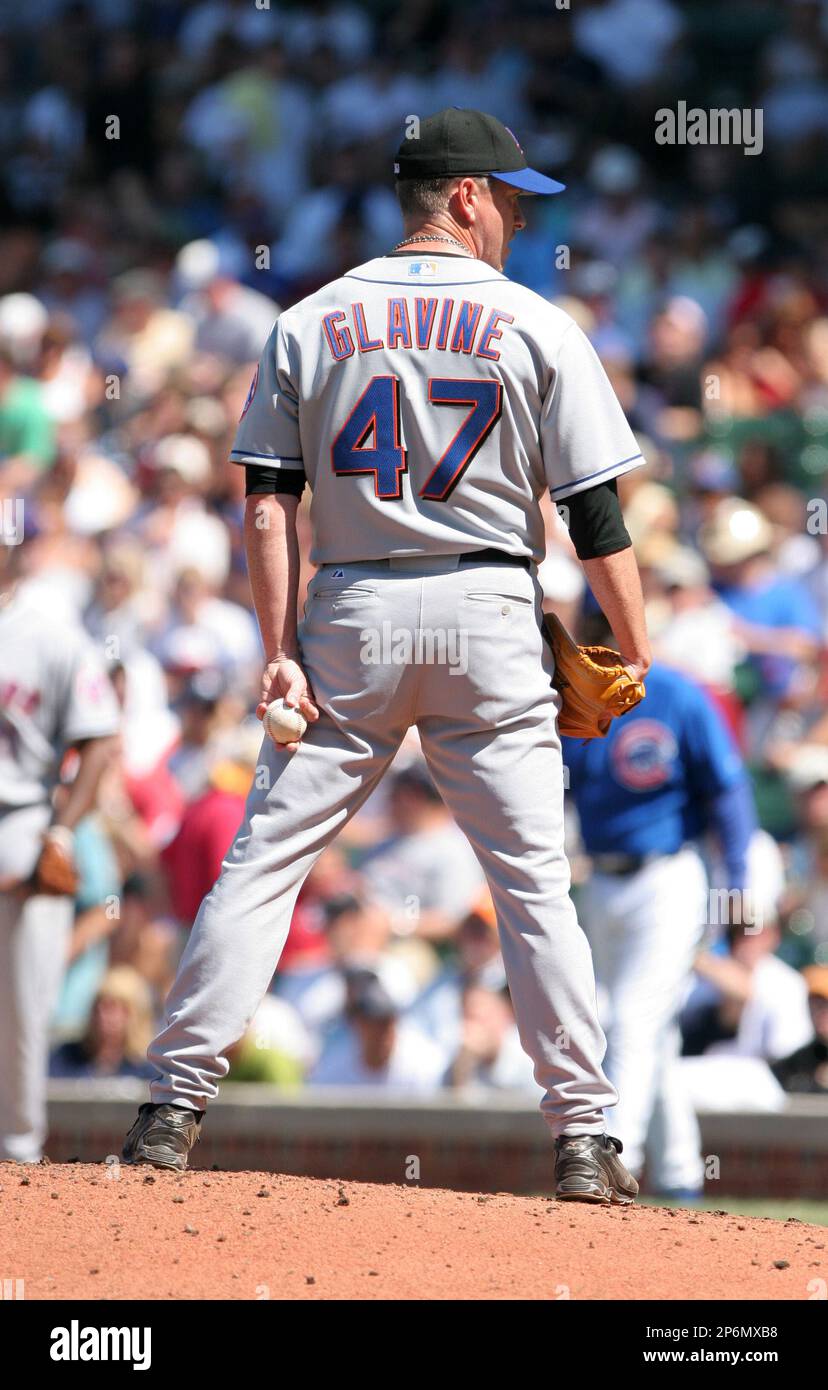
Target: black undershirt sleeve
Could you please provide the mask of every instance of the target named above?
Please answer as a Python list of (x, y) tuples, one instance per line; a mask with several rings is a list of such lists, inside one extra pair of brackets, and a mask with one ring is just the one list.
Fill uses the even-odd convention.
[(245, 465), (245, 496), (258, 495), (288, 494), (301, 497), (306, 483), (306, 476), (303, 468), (282, 468)]
[(584, 560), (603, 557), (627, 548), (632, 544), (624, 523), (618, 496), (616, 479), (611, 479), (565, 499), (557, 505), (565, 520), (578, 558)]

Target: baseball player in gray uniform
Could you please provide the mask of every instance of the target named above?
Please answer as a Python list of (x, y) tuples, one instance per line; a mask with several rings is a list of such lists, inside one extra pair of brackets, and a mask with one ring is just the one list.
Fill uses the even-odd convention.
[[(480, 860), (491, 890), (519, 1033), (544, 1093), (541, 1108), (555, 1139), (556, 1195), (605, 1203), (632, 1201), (637, 1189), (605, 1127), (603, 1111), (618, 1099), (601, 1068), (606, 1042), (597, 1020), (591, 953), (570, 899), (563, 822), (563, 774), (551, 651), (543, 642), (537, 564), (544, 558), (543, 492), (569, 507), (571, 535), (627, 664), (640, 679), (650, 660), (638, 573), (618, 505), (615, 479), (642, 463), (640, 451), (593, 349), (571, 318), (502, 273), (512, 236), (525, 225), (520, 195), (560, 193), (562, 185), (530, 168), (513, 134), (488, 114), (452, 108), (425, 119), (399, 149), (395, 170), (406, 235), (399, 244), (282, 313), (263, 351), (237, 433), (231, 459), (247, 469), (246, 545), (251, 585), (267, 658), (259, 713), (281, 696), (309, 721), (303, 737), (279, 747), (266, 738), (243, 823), (198, 916), (167, 1003), (166, 1023), (147, 1053), (160, 1073), (125, 1142), (124, 1159), (181, 1169), (228, 1066), (223, 1054), (245, 1032), (277, 965), (299, 888), (317, 857), (377, 785), (409, 727), (416, 724), (432, 778)], [(297, 630), (297, 505), (305, 484), (311, 488), (314, 576)], [(463, 637), (464, 660), (450, 660), (458, 633)]]
[[(51, 619), (29, 605), (12, 582), (11, 570), (17, 551), (0, 546), (0, 1056), (0, 1158), (37, 1163), (46, 1135), (46, 1086), (49, 1018), (62, 982), (73, 921), (73, 828), (94, 804), (98, 783), (118, 728), (118, 706), (101, 658), (82, 629)], [(64, 751), (72, 745), (78, 751), (77, 773), (57, 809), (52, 798)]]

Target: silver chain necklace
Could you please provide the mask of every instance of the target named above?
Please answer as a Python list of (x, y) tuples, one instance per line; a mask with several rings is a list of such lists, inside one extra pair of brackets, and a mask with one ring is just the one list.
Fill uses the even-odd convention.
[(433, 234), (428, 235), (414, 235), (405, 239), (393, 247), (392, 250), (396, 251), (407, 245), (418, 243), (442, 242), (455, 245), (465, 252), (467, 256), (470, 254), (467, 247), (457, 239), (447, 235)]

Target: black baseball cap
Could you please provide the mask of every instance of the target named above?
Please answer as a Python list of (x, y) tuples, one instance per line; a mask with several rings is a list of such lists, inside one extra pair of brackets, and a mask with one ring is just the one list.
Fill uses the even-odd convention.
[(564, 191), (565, 185), (529, 167), (522, 149), (512, 131), (493, 116), (477, 110), (450, 107), (422, 120), (417, 134), (403, 140), (397, 152), (393, 171), (398, 179), (448, 178), (458, 175), (484, 175), (497, 178), (528, 193), (539, 194), (555, 194)]

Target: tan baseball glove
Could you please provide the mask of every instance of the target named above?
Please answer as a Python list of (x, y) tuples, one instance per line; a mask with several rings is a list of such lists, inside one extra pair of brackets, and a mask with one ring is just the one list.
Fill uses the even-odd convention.
[(31, 891), (37, 894), (44, 894), (64, 896), (75, 896), (78, 884), (78, 876), (75, 864), (73, 848), (73, 837), (68, 830), (64, 832), (62, 827), (54, 827), (45, 834), (43, 848), (36, 865), (31, 884)]
[(645, 688), (642, 682), (633, 678), (618, 652), (602, 646), (578, 646), (555, 614), (548, 613), (544, 615), (545, 634), (553, 650), (556, 666), (554, 684), (563, 699), (557, 726), (560, 734), (583, 739), (605, 737), (614, 718), (625, 714), (644, 698)]

